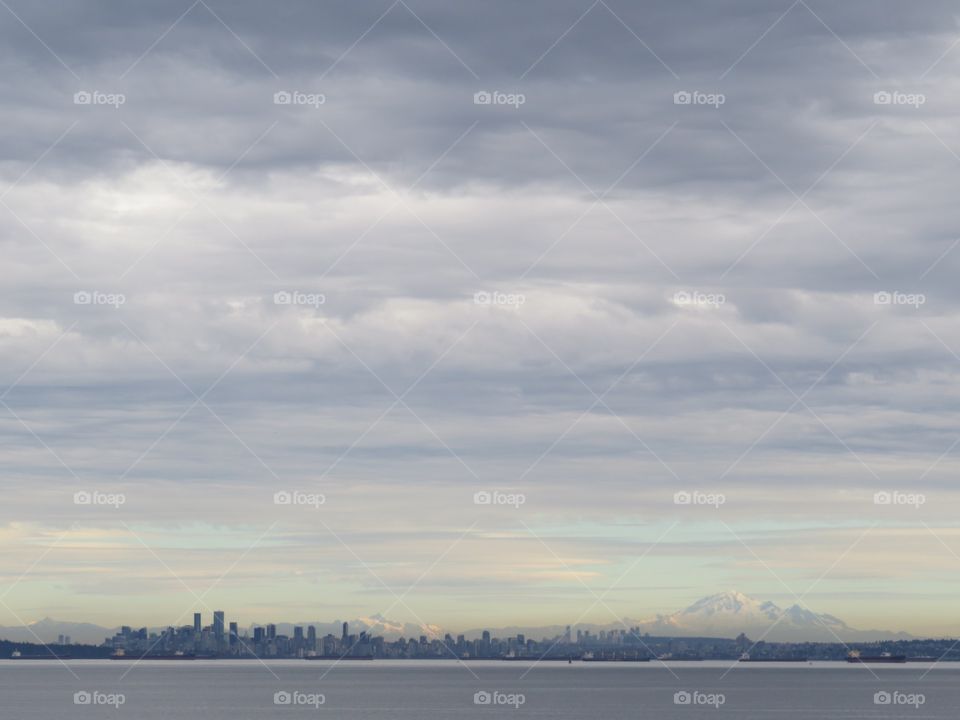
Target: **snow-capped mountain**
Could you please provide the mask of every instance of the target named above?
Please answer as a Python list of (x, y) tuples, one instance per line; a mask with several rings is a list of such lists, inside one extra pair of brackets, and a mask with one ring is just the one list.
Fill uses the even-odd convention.
[[(417, 638), (425, 634), (429, 639), (442, 638), (445, 632), (440, 626), (427, 624), (407, 623), (389, 620), (378, 613), (371, 616), (356, 618), (348, 621), (348, 625), (350, 634), (358, 634), (363, 631), (374, 636), (382, 636), (389, 640), (397, 639), (401, 637), (412, 638)], [(312, 625), (316, 627), (318, 636), (332, 634), (339, 637), (342, 631), (342, 622), (338, 620), (333, 622), (325, 621), (307, 621), (295, 623), (277, 623), (277, 631), (281, 634), (292, 635), (294, 625), (306, 627)]]
[[(861, 630), (853, 628), (835, 616), (815, 613), (796, 603), (784, 609), (770, 600), (761, 600), (738, 591), (727, 591), (703, 598), (676, 612), (640, 621), (624, 617), (622, 623), (615, 622), (604, 624), (581, 623), (572, 630), (588, 630), (592, 633), (638, 627), (640, 632), (656, 636), (679, 637), (714, 637), (733, 638), (742, 633), (752, 640), (803, 642), (845, 642), (911, 638), (910, 634), (876, 630)], [(489, 628), (494, 637), (506, 637), (522, 633), (534, 639), (556, 637), (565, 632), (562, 626), (514, 626), (501, 628)], [(479, 636), (481, 630), (475, 629), (466, 632), (468, 638)]]
[(798, 604), (782, 609), (771, 601), (764, 601), (736, 591), (729, 591), (702, 598), (686, 608), (668, 615), (658, 615), (653, 619), (639, 623), (641, 631), (655, 635), (733, 637), (743, 632), (754, 641), (762, 636), (768, 641), (806, 641), (829, 642), (857, 640), (908, 638), (908, 634), (871, 630), (853, 629), (840, 619), (828, 614), (817, 614)]

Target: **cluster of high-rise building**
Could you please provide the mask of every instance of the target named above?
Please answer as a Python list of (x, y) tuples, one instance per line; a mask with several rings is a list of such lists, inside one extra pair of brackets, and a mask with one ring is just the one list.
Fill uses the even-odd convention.
[[(291, 633), (278, 632), (277, 624), (254, 626), (241, 632), (236, 622), (226, 623), (224, 611), (215, 611), (211, 625), (204, 625), (201, 613), (194, 613), (193, 624), (156, 631), (126, 626), (99, 646), (71, 645), (69, 636), (61, 636), (58, 643), (81, 657), (176, 658), (180, 657), (253, 658), (413, 659), (596, 660), (604, 661), (683, 660), (799, 660), (846, 660), (850, 647), (843, 643), (803, 642), (754, 642), (742, 634), (735, 638), (649, 636), (638, 627), (595, 631), (579, 628), (574, 635), (570, 626), (552, 638), (530, 639), (521, 633), (501, 639), (484, 630), (479, 637), (468, 639), (465, 635), (421, 636), (391, 640), (365, 631), (353, 634), (345, 621), (337, 633), (319, 634), (316, 625), (285, 625)], [(915, 659), (960, 661), (960, 648), (954, 639), (885, 640), (857, 645), (867, 655), (890, 653)], [(46, 646), (0, 641), (21, 656), (53, 655)]]
[(578, 630), (574, 641), (569, 625), (561, 636), (537, 641), (520, 634), (500, 639), (485, 631), (478, 638), (468, 639), (464, 635), (437, 637), (422, 636), (392, 640), (363, 631), (351, 634), (345, 621), (338, 636), (332, 633), (319, 635), (315, 626), (293, 626), (291, 635), (278, 633), (276, 624), (256, 626), (241, 633), (236, 622), (226, 624), (224, 611), (214, 611), (212, 624), (204, 625), (201, 613), (194, 613), (192, 625), (172, 626), (158, 632), (124, 626), (115, 636), (106, 639), (105, 644), (116, 656), (272, 658), (484, 658), (537, 658), (547, 653), (561, 658), (587, 652), (622, 651), (622, 655), (637, 655), (642, 644), (638, 628), (592, 632)]

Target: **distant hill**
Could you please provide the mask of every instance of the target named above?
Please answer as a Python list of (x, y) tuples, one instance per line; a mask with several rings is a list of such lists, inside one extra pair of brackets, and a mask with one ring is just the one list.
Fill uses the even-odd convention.
[[(732, 638), (742, 633), (754, 640), (761, 639), (776, 642), (836, 642), (913, 639), (909, 633), (880, 630), (863, 630), (852, 628), (840, 619), (828, 614), (817, 614), (797, 604), (782, 609), (771, 601), (764, 601), (737, 591), (727, 591), (702, 598), (689, 606), (673, 613), (644, 620), (623, 619), (623, 623), (593, 624), (581, 624), (573, 629), (574, 635), (577, 629), (595, 632), (639, 627), (640, 632), (655, 636), (678, 637), (715, 637)], [(505, 637), (523, 633), (534, 639), (557, 636), (565, 632), (565, 626), (554, 625), (550, 626), (514, 626), (489, 629), (493, 636)], [(478, 636), (483, 629), (472, 629), (465, 634), (472, 638)]]
[(0, 626), (0, 640), (8, 640), (13, 642), (44, 643), (55, 643), (61, 634), (70, 636), (72, 643), (91, 644), (101, 644), (105, 638), (115, 634), (120, 628), (107, 628), (89, 623), (84, 623), (60, 621), (47, 617), (24, 626)]
[[(623, 619), (623, 623), (579, 624), (572, 630), (589, 630), (593, 633), (638, 626), (641, 632), (656, 636), (734, 638), (742, 632), (753, 640), (763, 639), (776, 642), (839, 642), (913, 639), (908, 633), (879, 630), (864, 630), (853, 628), (832, 615), (815, 613), (797, 604), (782, 609), (770, 600), (764, 601), (737, 591), (728, 591), (705, 597), (678, 611), (644, 620)], [(64, 622), (46, 618), (26, 626), (0, 627), (0, 641), (55, 643), (59, 634), (69, 635), (74, 643), (99, 644), (119, 630), (88, 623)], [(402, 637), (415, 638), (425, 634), (428, 638), (442, 637), (447, 631), (439, 626), (393, 621), (378, 615), (348, 620), (351, 635), (363, 631), (392, 640)], [(478, 637), (488, 628), (493, 636), (502, 638), (522, 633), (533, 639), (550, 638), (561, 635), (566, 629), (561, 625), (476, 628), (463, 632), (469, 639)], [(316, 627), (318, 636), (333, 634), (339, 637), (342, 631), (342, 620), (277, 623), (278, 633), (291, 636), (295, 625)], [(210, 613), (205, 613), (205, 624), (211, 621)]]

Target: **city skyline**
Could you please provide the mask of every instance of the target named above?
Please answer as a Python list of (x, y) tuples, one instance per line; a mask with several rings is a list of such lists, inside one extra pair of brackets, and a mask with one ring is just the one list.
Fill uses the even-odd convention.
[[(709, 660), (770, 662), (828, 661), (905, 663), (954, 661), (960, 659), (956, 638), (915, 638), (901, 634), (841, 638), (833, 628), (849, 631), (846, 625), (827, 615), (812, 618), (829, 631), (830, 638), (799, 637), (789, 640), (774, 637), (772, 631), (786, 615), (794, 623), (798, 606), (767, 615), (774, 622), (767, 627), (732, 626), (732, 633), (717, 629), (678, 635), (675, 627), (648, 628), (642, 625), (607, 628), (568, 625), (538, 633), (511, 629), (486, 629), (456, 634), (428, 628), (392, 635), (361, 623), (359, 629), (345, 621), (341, 623), (256, 624), (242, 630), (236, 620), (225, 624), (226, 611), (212, 610), (212, 624), (204, 624), (202, 612), (194, 613), (192, 624), (159, 628), (121, 626), (100, 641), (71, 641), (70, 636), (58, 635), (56, 643), (16, 643), (0, 636), (0, 646), (15, 660), (113, 659), (122, 661), (220, 659), (249, 660), (294, 659), (339, 661), (366, 660), (516, 660), (537, 663), (546, 660), (573, 662), (675, 662)], [(683, 612), (699, 609), (714, 617), (717, 610), (733, 610), (735, 615), (754, 600), (737, 592), (729, 592), (703, 599)]]
[[(229, 633), (241, 632), (245, 636), (257, 628), (268, 628), (290, 635), (299, 627), (329, 632), (351, 625), (366, 635), (384, 637), (390, 640), (424, 635), (433, 640), (450, 633), (473, 639), (487, 632), (508, 635), (522, 634), (546, 638), (559, 632), (564, 628), (597, 633), (621, 633), (682, 637), (730, 637), (747, 634), (779, 642), (834, 642), (915, 638), (911, 634), (888, 628), (854, 628), (830, 613), (815, 613), (798, 604), (786, 607), (736, 591), (725, 591), (699, 599), (690, 605), (669, 614), (643, 618), (625, 617), (606, 623), (594, 623), (579, 618), (572, 624), (531, 623), (503, 626), (489, 625), (466, 628), (451, 628), (438, 625), (403, 622), (377, 615), (366, 617), (353, 614), (352, 619), (294, 620), (273, 618), (240, 622), (232, 619), (227, 628), (223, 611), (207, 611), (212, 623), (204, 623), (204, 612), (192, 612), (192, 624), (165, 623), (143, 626), (142, 631), (156, 632), (171, 628), (191, 628), (194, 637), (206, 632), (222, 640)], [(24, 628), (0, 627), (0, 639), (49, 641), (53, 634), (74, 633), (80, 642), (90, 643), (105, 633), (133, 627), (140, 623), (123, 623), (105, 627), (88, 623), (45, 618)]]

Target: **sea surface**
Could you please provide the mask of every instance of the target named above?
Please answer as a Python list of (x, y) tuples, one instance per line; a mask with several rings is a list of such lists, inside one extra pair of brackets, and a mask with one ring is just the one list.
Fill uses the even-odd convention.
[(960, 663), (863, 666), (843, 663), (729, 663), (723, 662), (611, 663), (404, 661), (191, 661), (28, 661), (0, 660), (0, 717), (33, 720), (100, 718), (247, 720), (273, 718), (421, 719), (426, 718), (655, 718), (659, 720), (714, 717), (754, 719), (960, 718)]

